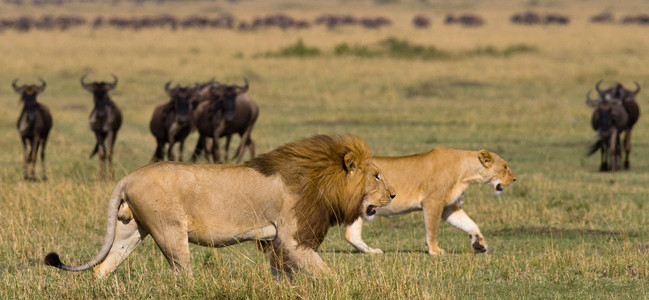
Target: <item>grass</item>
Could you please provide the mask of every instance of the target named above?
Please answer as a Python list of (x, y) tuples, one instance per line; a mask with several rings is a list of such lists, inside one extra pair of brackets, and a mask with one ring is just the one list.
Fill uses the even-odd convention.
[[(248, 32), (221, 30), (131, 30), (77, 28), (66, 32), (0, 32), (0, 103), (0, 190), (3, 194), (0, 221), (0, 298), (330, 298), (334, 299), (419, 298), (646, 298), (649, 289), (647, 197), (649, 176), (649, 132), (643, 116), (635, 127), (631, 170), (611, 174), (598, 172), (598, 156), (584, 157), (593, 136), (584, 94), (600, 79), (632, 86), (633, 79), (646, 88), (649, 78), (643, 66), (649, 65), (649, 41), (637, 38), (646, 33), (646, 27), (587, 23), (590, 16), (615, 6), (615, 14), (649, 11), (645, 1), (534, 1), (492, 1), (445, 2), (357, 1), (288, 4), (281, 1), (220, 2), (119, 4), (89, 3), (71, 6), (2, 6), (0, 16), (68, 12), (88, 15), (155, 15), (171, 10), (180, 15), (227, 11), (242, 19), (277, 11), (310, 19), (325, 13), (351, 13), (357, 16), (390, 16), (394, 25), (376, 30), (348, 27), (330, 30), (319, 26), (300, 31), (271, 29)], [(469, 149), (489, 148), (508, 160), (519, 180), (499, 197), (492, 196), (489, 188), (475, 185), (467, 191), (464, 208), (480, 227), (491, 249), (488, 255), (474, 255), (464, 233), (442, 224), (439, 244), (450, 254), (439, 257), (427, 256), (421, 212), (394, 219), (379, 218), (365, 225), (362, 236), (370, 246), (384, 249), (385, 255), (357, 254), (344, 240), (344, 228), (333, 228), (318, 252), (337, 275), (317, 281), (301, 273), (291, 282), (273, 283), (265, 257), (250, 243), (219, 249), (191, 246), (194, 277), (174, 276), (150, 238), (108, 279), (97, 282), (90, 273), (64, 273), (40, 264), (48, 251), (57, 251), (65, 262), (77, 265), (96, 255), (104, 236), (106, 201), (115, 183), (98, 180), (98, 162), (87, 158), (95, 140), (87, 126), (92, 96), (80, 88), (79, 77), (87, 72), (90, 80), (109, 80), (112, 72), (120, 78), (113, 97), (124, 112), (124, 124), (117, 141), (115, 159), (118, 179), (150, 161), (155, 145), (147, 126), (153, 107), (165, 101), (164, 83), (170, 80), (184, 84), (215, 80), (240, 84), (244, 76), (250, 80), (250, 96), (260, 105), (261, 114), (252, 134), (260, 154), (288, 142), (318, 133), (333, 134), (351, 133), (364, 137), (376, 155), (404, 155), (427, 151), (438, 145)], [(22, 180), (21, 144), (14, 125), (20, 111), (18, 97), (9, 86), (13, 78), (35, 83), (42, 76), (49, 85), (39, 100), (50, 107), (55, 121), (47, 153), (48, 182), (29, 183)], [(334, 55), (340, 45), (386, 51), (392, 46), (380, 44), (392, 40), (405, 53), (432, 46), (462, 59), (419, 59), (406, 59), (388, 55)], [(569, 26), (531, 27), (509, 24), (510, 14), (536, 8), (543, 11), (559, 11), (573, 17)], [(442, 25), (444, 13), (458, 10), (478, 12), (488, 22), (481, 28)], [(300, 45), (321, 50), (320, 55), (299, 58), (257, 55)], [(430, 29), (416, 30), (410, 23), (414, 14), (428, 12), (434, 22)], [(185, 156), (194, 148), (195, 133), (187, 142)], [(647, 106), (645, 89), (639, 95), (640, 107)]]

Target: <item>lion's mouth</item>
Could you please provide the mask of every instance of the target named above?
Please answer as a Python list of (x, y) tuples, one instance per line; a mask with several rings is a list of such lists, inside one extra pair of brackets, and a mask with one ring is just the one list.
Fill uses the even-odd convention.
[(376, 206), (372, 205), (368, 205), (367, 210), (366, 208), (366, 213), (368, 216), (372, 216), (376, 214)]
[(500, 183), (495, 186), (495, 190), (498, 192), (502, 192), (503, 188), (501, 184)]

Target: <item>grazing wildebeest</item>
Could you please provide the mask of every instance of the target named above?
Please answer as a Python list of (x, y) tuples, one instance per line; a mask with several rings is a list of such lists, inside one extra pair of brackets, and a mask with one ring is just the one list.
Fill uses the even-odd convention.
[(190, 101), (195, 92), (194, 88), (176, 85), (175, 87), (170, 89), (171, 82), (165, 83), (165, 90), (170, 98), (170, 102), (157, 106), (154, 111), (150, 123), (150, 130), (156, 139), (157, 145), (152, 161), (159, 161), (164, 159), (164, 148), (167, 143), (170, 144), (166, 155), (171, 162), (176, 159), (173, 149), (175, 143), (179, 143), (179, 153), (178, 160), (182, 161), (184, 142), (192, 129), (191, 116), (192, 106)]
[[(254, 158), (254, 143), (250, 135), (259, 113), (258, 106), (245, 94), (249, 88), (247, 80), (245, 80), (245, 86), (229, 85), (213, 85), (211, 88), (211, 97), (209, 101), (205, 101), (199, 104), (193, 114), (194, 119), (194, 123), (199, 132), (199, 138), (194, 152), (192, 156), (192, 161), (196, 161), (201, 152), (205, 151), (206, 159), (209, 161), (208, 151), (212, 154), (212, 158), (215, 163), (221, 162), (218, 145), (218, 138), (226, 136), (225, 155), (225, 161), (228, 161), (228, 153), (232, 135), (237, 132), (240, 136), (241, 140), (235, 157), (239, 163), (242, 159), (244, 150), (248, 148), (250, 152), (250, 156)], [(207, 150), (207, 138), (212, 138), (212, 146), (210, 151)]]
[(629, 157), (631, 150), (631, 134), (633, 127), (639, 118), (640, 110), (635, 98), (641, 89), (639, 84), (635, 81), (636, 90), (632, 91), (624, 88), (621, 84), (617, 83), (614, 87), (604, 90), (600, 90), (601, 79), (596, 85), (596, 89), (599, 94), (599, 98), (595, 99), (591, 99), (589, 94), (587, 94), (587, 105), (595, 108), (591, 120), (591, 124), (594, 130), (598, 132), (599, 138), (597, 142), (591, 147), (589, 155), (601, 149), (601, 162), (600, 171), (615, 171), (620, 169), (621, 150), (620, 143), (620, 133), (625, 132), (624, 141), (625, 157), (624, 168), (628, 170), (630, 166)]
[(91, 157), (98, 153), (100, 160), (100, 178), (106, 179), (106, 172), (105, 161), (108, 160), (109, 168), (109, 179), (112, 179), (114, 175), (112, 161), (113, 148), (117, 133), (122, 123), (122, 117), (121, 112), (115, 103), (109, 97), (108, 92), (114, 89), (118, 81), (117, 76), (113, 75), (114, 83), (98, 82), (85, 83), (84, 80), (87, 75), (83, 75), (80, 80), (82, 87), (93, 94), (94, 106), (89, 118), (90, 129), (95, 133), (96, 139), (96, 144), (93, 151), (90, 156)]
[[(46, 87), (46, 82), (40, 78), (41, 86), (33, 85), (28, 85), (16, 86), (18, 79), (15, 79), (12, 83), (13, 89), (21, 95), (21, 102), (23, 102), (23, 108), (17, 122), (17, 127), (21, 137), (23, 147), (24, 163), (24, 179), (33, 181), (36, 180), (35, 170), (38, 150), (41, 148), (42, 180), (47, 180), (45, 168), (45, 153), (46, 145), (49, 133), (52, 126), (52, 118), (47, 106), (37, 102), (37, 95), (43, 92)], [(28, 170), (31, 163), (31, 172)]]

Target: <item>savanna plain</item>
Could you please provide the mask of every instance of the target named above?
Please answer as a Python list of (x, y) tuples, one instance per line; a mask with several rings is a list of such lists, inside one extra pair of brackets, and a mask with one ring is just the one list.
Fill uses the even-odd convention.
[[(136, 31), (106, 27), (79, 26), (66, 31), (0, 31), (0, 222), (0, 298), (152, 298), (423, 299), (646, 298), (649, 293), (649, 211), (649, 129), (644, 114), (634, 129), (631, 169), (613, 173), (599, 173), (599, 155), (585, 157), (595, 135), (589, 124), (592, 110), (585, 105), (585, 95), (601, 78), (607, 86), (619, 81), (631, 89), (635, 80), (644, 88), (637, 97), (641, 109), (649, 109), (649, 26), (590, 23), (590, 16), (609, 10), (618, 19), (625, 15), (649, 12), (649, 1), (559, 0), (427, 1), (250, 1), (98, 2), (65, 2), (61, 6), (0, 3), (0, 17), (63, 15), (140, 17), (166, 14), (216, 16), (229, 12), (239, 21), (278, 12), (311, 22), (324, 13), (390, 18), (393, 24), (375, 30), (349, 25), (330, 29), (318, 24), (306, 29), (145, 29)], [(273, 282), (265, 256), (251, 243), (217, 249), (191, 246), (193, 277), (174, 275), (150, 237), (107, 279), (96, 281), (90, 272), (70, 273), (42, 265), (44, 254), (56, 250), (68, 265), (87, 262), (99, 250), (105, 231), (107, 199), (116, 182), (100, 180), (98, 158), (88, 159), (95, 139), (87, 124), (93, 98), (78, 83), (84, 73), (89, 80), (111, 80), (110, 73), (120, 78), (112, 97), (124, 113), (124, 122), (117, 138), (114, 159), (117, 179), (150, 162), (156, 145), (147, 125), (154, 107), (167, 101), (163, 85), (168, 81), (188, 86), (214, 78), (220, 82), (242, 84), (245, 77), (250, 83), (249, 96), (260, 105), (260, 115), (252, 134), (259, 154), (291, 141), (317, 134), (355, 134), (365, 139), (375, 155), (394, 156), (425, 152), (437, 146), (495, 151), (508, 161), (518, 180), (497, 197), (488, 186), (471, 186), (465, 196), (464, 209), (481, 228), (490, 248), (489, 254), (474, 254), (466, 234), (446, 224), (441, 225), (440, 246), (449, 253), (440, 257), (427, 255), (422, 213), (417, 212), (395, 219), (379, 218), (364, 224), (363, 238), (370, 246), (384, 249), (384, 255), (360, 254), (344, 241), (344, 227), (333, 227), (318, 252), (336, 275), (317, 280), (300, 273), (291, 281)], [(27, 182), (22, 179), (22, 148), (15, 124), (22, 106), (10, 83), (17, 77), (23, 83), (48, 82), (38, 101), (50, 107), (54, 120), (46, 156), (47, 181)], [(514, 25), (508, 20), (512, 14), (527, 11), (570, 15), (569, 25)], [(484, 18), (485, 25), (473, 28), (443, 24), (445, 14), (476, 13)], [(431, 17), (432, 25), (424, 30), (413, 27), (412, 18), (419, 13)], [(194, 132), (186, 142), (185, 161), (194, 147), (197, 136)]]

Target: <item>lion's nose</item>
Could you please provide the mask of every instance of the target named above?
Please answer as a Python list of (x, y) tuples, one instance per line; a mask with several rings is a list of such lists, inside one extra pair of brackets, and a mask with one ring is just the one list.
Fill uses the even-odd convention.
[(391, 194), (390, 197), (390, 199), (394, 199), (396, 196), (396, 194)]

